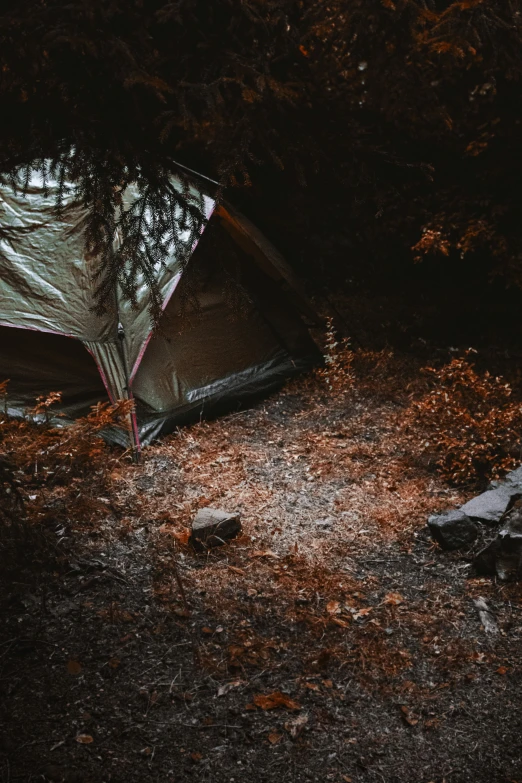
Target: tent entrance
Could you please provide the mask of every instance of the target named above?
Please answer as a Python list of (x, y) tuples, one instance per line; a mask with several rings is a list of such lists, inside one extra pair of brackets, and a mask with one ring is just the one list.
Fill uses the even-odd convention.
[(34, 406), (37, 397), (54, 391), (62, 393), (62, 403), (56, 409), (72, 419), (88, 414), (91, 407), (99, 402), (108, 400), (107, 393), (94, 359), (79, 340), (56, 334), (0, 325), (0, 380), (9, 380), (7, 395), (8, 409), (18, 416)]

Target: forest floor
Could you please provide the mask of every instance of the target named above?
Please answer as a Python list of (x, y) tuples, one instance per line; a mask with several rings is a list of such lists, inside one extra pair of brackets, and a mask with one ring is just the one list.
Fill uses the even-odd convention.
[[(112, 462), (108, 496), (95, 498), (97, 512), (68, 518), (69, 487), (56, 487), (45, 502), (63, 522), (54, 528), (56, 547), (51, 571), (28, 566), (2, 596), (3, 623), (0, 634), (0, 781), (65, 781), (69, 783), (209, 781), (213, 783), (331, 781), (335, 783), (515, 783), (522, 780), (521, 738), (522, 734), (522, 586), (475, 578), (470, 574), (471, 553), (445, 554), (432, 543), (425, 528), (427, 515), (470, 498), (473, 490), (456, 491), (412, 458), (397, 433), (397, 418), (404, 405), (408, 368), (397, 366), (393, 377), (334, 397), (317, 378), (303, 378), (249, 409), (184, 429), (145, 451), (141, 466)], [(188, 529), (197, 509), (207, 505), (241, 512), (243, 531), (238, 539), (207, 554), (195, 554), (187, 544)], [(472, 601), (482, 595), (498, 621), (499, 634), (486, 634)], [(183, 582), (188, 611), (179, 590), (176, 571)]]

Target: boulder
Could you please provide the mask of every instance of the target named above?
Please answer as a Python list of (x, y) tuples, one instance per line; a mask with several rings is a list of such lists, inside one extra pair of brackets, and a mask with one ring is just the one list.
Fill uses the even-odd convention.
[(518, 578), (522, 572), (522, 509), (516, 508), (508, 517), (495, 538), (489, 545), (479, 552), (474, 561), (475, 570), (480, 574), (497, 576), (500, 581), (509, 581)]
[(506, 483), (494, 489), (488, 490), (464, 504), (459, 510), (472, 519), (491, 525), (500, 522), (506, 513), (517, 499), (522, 497), (522, 486), (518, 486), (513, 483)]
[(522, 466), (507, 474), (504, 479), (509, 485), (519, 487), (522, 493)]
[(428, 520), (428, 525), (433, 538), (439, 543), (442, 548), (449, 550), (463, 549), (468, 547), (476, 540), (478, 533), (478, 525), (473, 521), (461, 510), (451, 510), (442, 514), (431, 516)]
[(200, 551), (222, 545), (236, 536), (241, 530), (240, 513), (230, 513), (223, 510), (206, 507), (198, 511), (192, 525), (192, 530), (189, 542), (196, 550)]

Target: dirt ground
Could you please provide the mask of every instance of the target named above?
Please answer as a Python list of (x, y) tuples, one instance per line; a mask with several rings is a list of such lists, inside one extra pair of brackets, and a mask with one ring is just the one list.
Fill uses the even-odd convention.
[[(3, 594), (0, 657), (0, 782), (38, 781), (78, 783), (206, 781), (210, 783), (331, 781), (335, 783), (514, 783), (522, 781), (522, 711), (521, 688), (522, 587), (472, 577), (469, 553), (447, 554), (436, 548), (425, 531), (426, 515), (466, 500), (473, 491), (457, 492), (411, 459), (395, 431), (400, 402), (389, 389), (369, 397), (362, 392), (333, 397), (317, 380), (300, 380), (251, 409), (187, 428), (145, 451), (142, 465), (132, 467), (124, 458), (112, 471), (110, 496), (95, 499), (102, 510), (93, 518), (69, 519), (58, 489), (52, 501), (60, 524), (54, 527), (56, 554), (52, 572), (29, 570)], [(196, 509), (208, 505), (242, 513), (243, 533), (237, 540), (208, 554), (195, 554), (187, 544), (187, 532)], [(486, 634), (472, 599), (481, 596), (487, 601), (499, 625), (498, 634)], [(175, 575), (184, 584), (186, 606)]]

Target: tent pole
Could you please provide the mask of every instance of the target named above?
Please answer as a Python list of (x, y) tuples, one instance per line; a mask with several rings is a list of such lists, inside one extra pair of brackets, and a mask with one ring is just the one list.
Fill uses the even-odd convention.
[[(130, 385), (127, 350), (124, 328), (120, 321), (118, 324), (118, 336), (122, 349), (123, 360), (125, 379), (125, 388), (126, 396), (129, 401), (134, 401)], [(140, 460), (141, 454), (135, 411), (133, 410), (129, 415), (129, 433), (132, 450), (132, 458), (134, 463), (139, 464)]]

